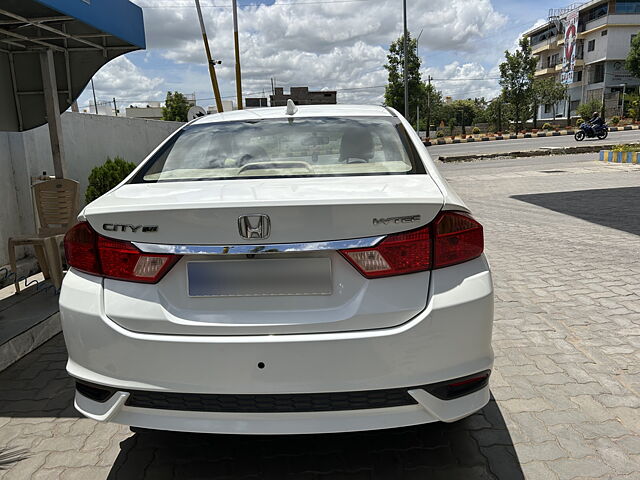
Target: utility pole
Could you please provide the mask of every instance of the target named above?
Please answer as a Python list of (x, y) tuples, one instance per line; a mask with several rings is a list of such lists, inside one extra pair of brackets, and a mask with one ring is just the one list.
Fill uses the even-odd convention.
[(240, 53), (239, 48), (238, 22), (237, 19), (237, 0), (233, 0), (232, 4), (233, 6), (233, 14), (234, 34), (235, 56), (235, 63), (236, 85), (237, 96), (238, 110), (242, 110), (243, 108), (242, 90), (241, 79)]
[(93, 78), (91, 78), (91, 85), (93, 93), (94, 105), (94, 107), (96, 115), (98, 114), (98, 109), (94, 85)]
[(431, 136), (430, 135), (431, 112), (431, 83), (432, 79), (433, 79), (431, 75), (428, 75), (428, 79), (427, 100), (427, 137)]
[(409, 104), (408, 79), (408, 47), (407, 14), (407, 9), (406, 0), (403, 0), (403, 16), (404, 22), (403, 47), (404, 65), (403, 69), (404, 85), (404, 115), (407, 120), (409, 117)]
[(215, 71), (215, 65), (217, 63), (213, 61), (207, 37), (199, 0), (195, 0), (196, 7), (206, 53), (210, 76), (216, 102), (216, 106), (219, 113), (223, 112), (223, 107)]
[(114, 96), (113, 98), (114, 112), (115, 116), (118, 116), (118, 112), (116, 99)]
[(498, 114), (498, 125), (497, 125), (499, 133), (500, 132), (502, 132), (502, 114), (501, 110), (502, 104), (502, 99), (500, 98), (499, 97), (497, 106)]
[[(417, 102), (416, 113), (416, 130), (419, 136), (420, 130), (419, 117), (419, 113), (420, 101)], [(417, 38), (416, 41), (416, 55), (419, 59), (419, 40), (424, 30), (425, 29), (421, 29), (420, 33)], [(427, 137), (428, 135), (428, 129), (427, 127)]]

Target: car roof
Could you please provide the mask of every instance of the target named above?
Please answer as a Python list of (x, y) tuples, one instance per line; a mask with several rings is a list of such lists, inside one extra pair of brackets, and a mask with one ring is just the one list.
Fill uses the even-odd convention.
[(336, 104), (332, 105), (317, 105), (297, 106), (298, 110), (294, 115), (287, 115), (285, 106), (237, 110), (226, 112), (207, 115), (194, 121), (193, 124), (203, 124), (220, 122), (239, 121), (262, 119), (289, 118), (314, 117), (348, 117), (361, 116), (384, 117), (393, 117), (392, 113), (384, 107), (372, 105), (355, 105)]

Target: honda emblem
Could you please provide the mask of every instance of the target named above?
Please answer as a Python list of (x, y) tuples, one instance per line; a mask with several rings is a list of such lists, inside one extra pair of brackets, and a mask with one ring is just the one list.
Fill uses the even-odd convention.
[(265, 239), (269, 237), (270, 233), (270, 224), (271, 224), (269, 216), (262, 214), (255, 215), (250, 215), (240, 216), (238, 219), (238, 228), (241, 236), (246, 239)]

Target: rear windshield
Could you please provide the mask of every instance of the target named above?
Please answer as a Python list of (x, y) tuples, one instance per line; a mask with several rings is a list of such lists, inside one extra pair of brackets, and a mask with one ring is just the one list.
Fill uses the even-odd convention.
[(334, 118), (309, 118), (254, 120), (212, 123), (187, 127), (146, 163), (134, 179), (134, 183), (151, 182), (284, 177), (369, 175), (388, 175), (424, 173), (424, 168), (411, 147), (399, 120), (388, 117), (372, 117)]

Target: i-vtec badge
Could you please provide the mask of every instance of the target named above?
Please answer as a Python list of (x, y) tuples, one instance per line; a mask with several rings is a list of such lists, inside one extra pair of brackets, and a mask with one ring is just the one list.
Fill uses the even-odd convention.
[(409, 223), (419, 222), (421, 218), (420, 215), (413, 215), (409, 216), (394, 217), (384, 218), (373, 218), (373, 224), (376, 225), (402, 224)]
[(120, 224), (114, 224), (106, 223), (102, 225), (105, 231), (116, 232), (125, 232), (129, 231), (133, 233), (144, 232), (158, 232), (158, 225), (142, 225)]

